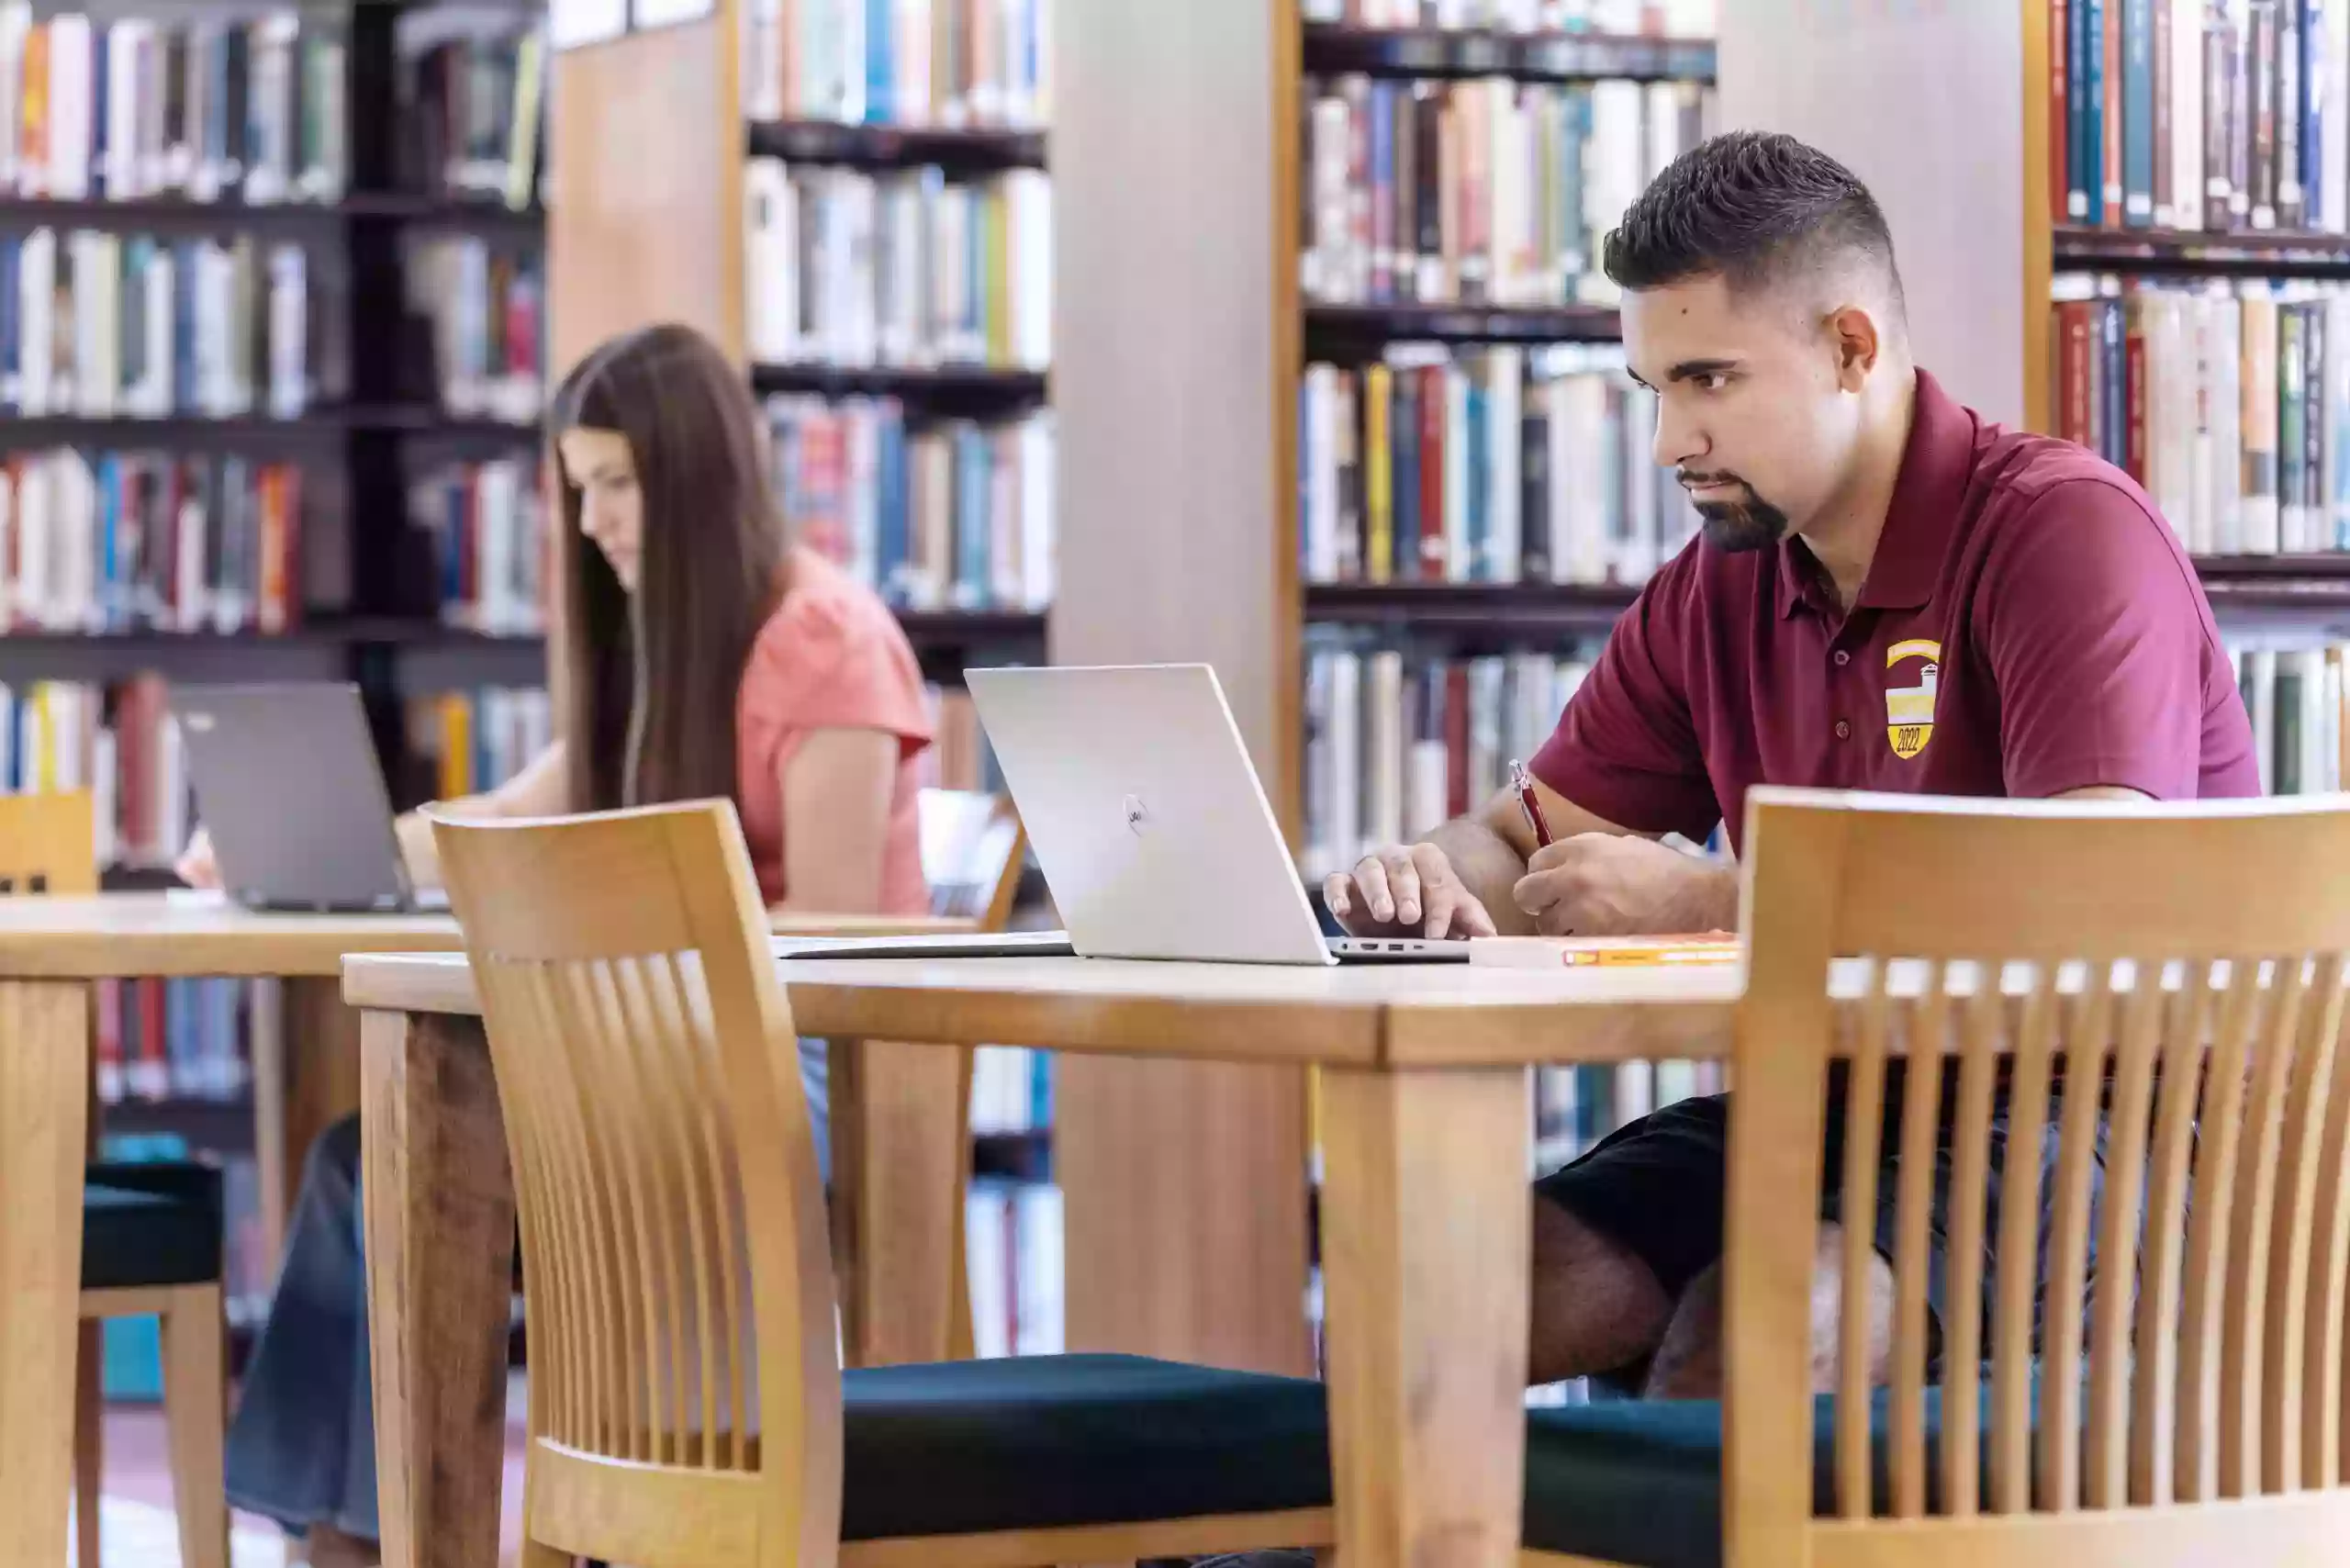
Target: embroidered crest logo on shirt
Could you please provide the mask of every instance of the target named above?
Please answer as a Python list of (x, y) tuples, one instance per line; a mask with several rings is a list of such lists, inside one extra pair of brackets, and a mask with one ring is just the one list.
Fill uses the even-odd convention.
[[(1919, 755), (1930, 739), (1942, 649), (1938, 641), (1913, 638), (1895, 644), (1887, 651), (1887, 732), (1894, 754), (1906, 760)], [(1897, 672), (1908, 675), (1911, 661), (1923, 661), (1914, 666), (1914, 684), (1896, 685)]]

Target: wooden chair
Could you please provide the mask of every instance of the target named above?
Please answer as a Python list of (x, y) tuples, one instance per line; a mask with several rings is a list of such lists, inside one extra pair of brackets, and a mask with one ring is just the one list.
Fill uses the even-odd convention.
[(1025, 831), (1007, 795), (923, 789), (919, 797), (923, 869), (933, 894), (933, 914), (970, 918), (980, 931), (1002, 931), (1008, 924), (1025, 858)]
[[(1727, 1218), (1725, 1466), (1700, 1508), (1718, 1515), (1722, 1555), (1731, 1564), (2001, 1564), (2088, 1568), (2218, 1562), (2340, 1563), (2350, 1548), (2344, 1343), (2350, 1273), (2350, 1059), (2341, 1052), (2350, 913), (2350, 812), (2338, 799), (2182, 805), (1949, 801), (1766, 790), (1750, 797), (1743, 929), (1751, 935), (1750, 980), (1739, 1017)], [(1893, 1383), (1872, 1390), (1863, 1344), (1869, 1226), (1847, 1228), (1836, 1394), (1814, 1400), (1809, 1327), (1816, 1206), (1790, 1196), (1822, 1189), (1824, 1095), (1835, 1062), (1848, 1069), (1843, 1213), (1895, 1203)], [(1941, 1119), (1953, 1126), (1945, 1301), (1986, 1305), (1943, 1313), (1940, 1376), (1929, 1376), (1928, 1202)], [(2046, 1204), (1986, 1201), (1995, 1087), (2006, 1073), (2012, 1091), (2006, 1192), (2053, 1137), (2057, 1151)], [(1687, 1531), (1652, 1529), (1620, 1553), (1552, 1533), (1549, 1545), (1613, 1561), (1694, 1562)], [(1686, 1475), (1618, 1498), (1617, 1510), (1694, 1495)], [(2110, 1101), (2102, 1200), (2091, 1200), (2100, 1097)], [(1908, 1073), (1895, 1114), (1888, 1083), (1923, 1057), (1944, 1070)], [(1875, 1185), (1886, 1144), (1899, 1155), (1891, 1194)], [(1848, 995), (1833, 1001), (1824, 981), (1840, 954)], [(2034, 1275), (2043, 1255), (2045, 1304), (2035, 1333)], [(1688, 1430), (1690, 1408), (1650, 1407)]]
[[(226, 1409), (219, 1173), (191, 1162), (94, 1164), (87, 1172), (84, 1215), (83, 1271), (73, 1419), (77, 1552), (84, 1568), (99, 1563), (99, 1506), (103, 1450), (103, 1320), (151, 1314), (160, 1319), (168, 1445), (182, 1558), (187, 1568), (228, 1568), (229, 1520), (223, 1477)], [(0, 797), (0, 892), (84, 896), (97, 891), (92, 798), (85, 792)]]
[(1193, 1553), (1326, 1539), (1328, 1482), (1319, 1384), (1121, 1357), (1078, 1357), (839, 1370), (828, 1237), (788, 1002), (775, 971), (757, 892), (732, 807), (718, 801), (533, 823), (434, 822), (439, 854), (480, 988), (518, 1194), (534, 1338), (524, 1512), (527, 1563), (550, 1564), (574, 1554), (657, 1568), (722, 1563), (1015, 1566)]

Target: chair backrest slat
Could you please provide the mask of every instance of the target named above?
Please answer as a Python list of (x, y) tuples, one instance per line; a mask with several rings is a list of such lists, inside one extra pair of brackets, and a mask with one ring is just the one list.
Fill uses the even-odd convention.
[(2215, 995), (2206, 965), (2188, 964), (2178, 991), (2165, 1000), (2171, 1013), (2159, 1073), (2160, 1107), (2153, 1148), (2145, 1215), (2146, 1256), (2140, 1280), (2133, 1374), (2130, 1498), (2141, 1506), (2167, 1505), (2175, 1496), (2181, 1320), (2181, 1280), (2186, 1238), (2184, 1216), (2204, 1057), (2213, 1022)]
[[(1926, 1502), (1925, 1391), (1929, 1361), (1928, 1316), (1929, 1252), (1942, 1058), (1947, 1047), (1951, 1004), (1942, 966), (1930, 966), (1919, 1002), (1906, 1011), (1908, 1053), (1903, 1070), (1897, 1183), (1894, 1329), (1892, 1358), (1891, 1471), (1894, 1517), (1912, 1519), (1923, 1516)], [(1881, 1129), (1847, 1120), (1847, 1138), (1875, 1144)], [(1874, 1228), (1873, 1214), (1847, 1214), (1847, 1223)]]
[(529, 823), (436, 822), (439, 852), (480, 985), (520, 1201), (534, 1336), (533, 1443), (557, 1445), (561, 1465), (598, 1464), (610, 1493), (574, 1518), (525, 1519), (535, 1539), (594, 1555), (599, 1530), (637, 1553), (663, 1537), (652, 1514), (701, 1485), (700, 1508), (758, 1510), (743, 1530), (767, 1562), (822, 1567), (837, 1552), (840, 1433), (831, 1260), (790, 1015), (769, 954), (766, 919), (732, 807), (714, 801)]
[(2242, 1148), (2243, 1162), (2233, 1219), (2223, 1352), (2227, 1370), (2221, 1380), (2221, 1495), (2233, 1497), (2255, 1495), (2263, 1489), (2262, 1430), (2267, 1368), (2263, 1364), (2282, 1117), (2300, 1013), (2307, 1002), (2308, 980), (2299, 955), (2289, 955), (2277, 964), (2255, 1044), (2252, 1091)]
[[(2003, 1001), (1995, 983), (1979, 984), (1964, 1004), (1955, 1122), (1957, 1147), (1951, 1179), (1946, 1300), (1966, 1304), (1983, 1299), (1990, 1129), (2003, 1025)], [(1980, 1422), (1983, 1314), (1977, 1310), (1950, 1313), (1942, 1324), (1943, 1421), (1946, 1431), (1974, 1431)], [(1959, 1518), (1975, 1513), (1980, 1494), (1980, 1445), (1946, 1441), (1941, 1445), (1942, 1495), (1946, 1511)]]
[(2232, 964), (2220, 1010), (2217, 1034), (2207, 1067), (2188, 1225), (2177, 1470), (2178, 1495), (2182, 1501), (2208, 1501), (2220, 1496), (2220, 1420), (2230, 1249), (2237, 1193), (2238, 1158), (2244, 1137), (2247, 1069), (2262, 999), (2256, 965)]
[(2023, 1150), (2035, 1161), (2027, 1182), (2005, 1177), (1995, 1261), (1997, 1275), (1993, 1343), (1992, 1509), (2001, 1515), (2020, 1512), (2031, 1506), (2035, 1459), (2031, 1438), (2037, 1358), (2035, 1323), (2040, 1244), (2040, 1187), (2036, 1152), (2042, 1147), (2050, 1125), (2051, 1090), (2060, 1023), (2055, 969), (2044, 965), (2031, 976), (2013, 1044), (2008, 1150)]
[[(2314, 1489), (2350, 1483), (2350, 1472), (2345, 1472), (2343, 1439), (2345, 1403), (2350, 1403), (2350, 1381), (2344, 1365), (2345, 1315), (2350, 1313), (2344, 1287), (2350, 1286), (2350, 1061), (2344, 1060), (2337, 1036), (2325, 1121), (2310, 1279), (2309, 1346), (2304, 1373), (2311, 1393), (2304, 1405), (2303, 1484)], [(2327, 1398), (2324, 1390), (2341, 1388), (2342, 1399)]]
[[(1751, 935), (1738, 1030), (1727, 1232), (1726, 1552), (1735, 1565), (1806, 1560), (1813, 1536), (1834, 1530), (1839, 1560), (1939, 1562), (1991, 1540), (1967, 1516), (1990, 1514), (2018, 1563), (2103, 1568), (2150, 1540), (2144, 1509), (2232, 1500), (2252, 1529), (2299, 1541), (2350, 1527), (2350, 1071), (2342, 1046), (2350, 1004), (2350, 802), (2297, 801), (2186, 805), (1950, 801), (1767, 790), (1750, 796), (1742, 927)], [(1825, 1176), (1844, 1225), (1830, 1455), (1834, 1519), (1812, 1518), (1807, 1372), (1818, 1224), (1788, 1193)], [(1890, 1357), (1872, 1339), (1888, 1322), (1868, 1280), (1886, 1208), (1892, 1212)], [(1842, 1158), (1827, 1172), (1817, 1153), (1830, 1114)]]
[(0, 895), (44, 893), (65, 896), (85, 896), (98, 891), (98, 879), (95, 860), (94, 800), (87, 790), (0, 796)]
[[(2130, 1498), (2132, 1349), (2129, 1338), (2138, 1276), (2137, 1248), (2125, 1243), (2098, 1247), (2091, 1299), (2091, 1338), (2085, 1477), (2088, 1507), (2108, 1508), (2121, 1506)], [(2143, 974), (2119, 1005), (2121, 1018), (2110, 1110), (2109, 1147), (2105, 1164), (2103, 1203), (2096, 1223), (2098, 1238), (2129, 1238), (2139, 1237), (2156, 1058), (2163, 1036), (2165, 996), (2156, 973)]]
[[(1847, 1518), (1866, 1518), (1872, 1510), (1872, 1447), (1868, 1412), (1874, 1349), (1871, 1333), (1873, 1285), (1877, 1257), (1874, 1222), (1879, 1162), (1873, 1137), (1846, 1138), (1842, 1170), (1843, 1213), (1864, 1221), (1844, 1225), (1840, 1255), (1839, 1399), (1835, 1434), (1839, 1512)], [(1880, 967), (1872, 965), (1851, 1060), (1847, 1106), (1849, 1127), (1876, 1128), (1883, 1115), (1891, 1006)]]
[(2264, 1489), (2277, 1493), (2303, 1484), (2302, 1454), (2310, 1271), (2325, 1114), (2343, 1018), (2343, 954), (2322, 954), (2314, 960), (2312, 994), (2303, 1002), (2279, 1132), (2278, 1198), (2270, 1249), (2262, 1432)]

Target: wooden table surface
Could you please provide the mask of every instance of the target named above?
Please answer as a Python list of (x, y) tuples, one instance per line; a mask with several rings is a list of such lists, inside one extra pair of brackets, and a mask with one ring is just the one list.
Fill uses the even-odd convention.
[[(1534, 970), (1453, 965), (1360, 965), (1326, 969), (1054, 958), (860, 959), (797, 957), (778, 960), (797, 1027), (808, 1035), (973, 1045), (1002, 1041), (1096, 1053), (1262, 1062), (1406, 1066), (1511, 1065), (1547, 1060), (1697, 1059), (1727, 1054), (1730, 1014), (1743, 984), (1740, 964)], [(463, 955), (355, 954), (344, 967), (344, 999), (354, 1007), (474, 1015), (480, 1008)]]

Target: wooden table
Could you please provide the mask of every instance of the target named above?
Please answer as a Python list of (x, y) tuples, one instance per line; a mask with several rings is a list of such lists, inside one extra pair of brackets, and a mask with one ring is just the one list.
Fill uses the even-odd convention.
[(348, 1047), (356, 1020), (341, 1002), (336, 978), (344, 954), (373, 950), (454, 949), (458, 929), (447, 916), (263, 915), (207, 895), (153, 893), (0, 899), (0, 1272), (12, 1294), (0, 1344), (0, 1498), (45, 1500), (34, 1506), (0, 1506), (0, 1562), (62, 1562), (65, 1559), (90, 1062), (91, 981), (140, 977), (275, 977), (286, 981), (285, 1030), (258, 1032), (254, 1094), (265, 1235), (279, 1237), (293, 1180), (291, 1163), (309, 1137), (357, 1104), (357, 1077)]
[[(1726, 1056), (1742, 972), (1735, 966), (1539, 971), (1429, 967), (1304, 969), (1063, 959), (856, 961), (803, 958), (781, 962), (797, 1028), (824, 1037), (967, 1045), (1007, 1040), (1077, 1053), (1316, 1065), (1324, 1070), (1323, 1249), (1338, 1546), (1355, 1568), (1514, 1563), (1517, 1550), (1528, 1311), (1530, 1064)], [(472, 977), (461, 957), (355, 957), (345, 966), (345, 1001), (364, 1011), (367, 1228), (385, 1562), (392, 1568), (496, 1561), (502, 1411), (488, 1359), (503, 1339), (513, 1198)], [(1122, 1248), (1147, 1250), (1154, 1224), (1205, 1224), (1177, 1193), (1150, 1193), (1147, 1148), (1132, 1148), (1136, 1215)], [(921, 1168), (955, 1173), (904, 1202), (950, 1214), (960, 1200), (960, 1163), (927, 1159)], [(1122, 1249), (1071, 1237), (1069, 1270), (1116, 1273)], [(1304, 1204), (1303, 1171), (1268, 1173), (1265, 1203)], [(851, 1160), (888, 1166), (897, 1154), (869, 1140)]]
[[(251, 913), (216, 895), (181, 892), (1, 898), (0, 902), (0, 1272), (13, 1297), (0, 1319), (0, 1499), (55, 1499), (55, 1507), (0, 1505), (0, 1563), (65, 1561), (81, 1245), (83, 1170), (87, 1151), (92, 980), (145, 977), (277, 978), (285, 983), (283, 1028), (256, 1030), (253, 1088), (264, 1239), (274, 1256), (304, 1151), (319, 1131), (359, 1107), (358, 1016), (341, 1002), (340, 973), (346, 954), (457, 950), (458, 925), (446, 914), (284, 914)], [(785, 933), (965, 929), (968, 922), (776, 916), (775, 928)]]

